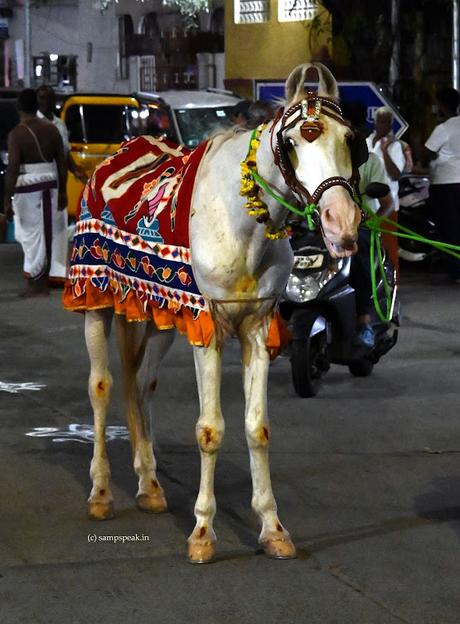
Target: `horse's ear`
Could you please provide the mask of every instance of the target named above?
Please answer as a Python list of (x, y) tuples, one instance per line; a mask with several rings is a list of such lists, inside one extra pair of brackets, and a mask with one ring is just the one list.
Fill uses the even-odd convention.
[(314, 65), (318, 72), (319, 81), (318, 94), (328, 97), (338, 101), (339, 99), (339, 92), (337, 82), (330, 70), (326, 66), (321, 63), (315, 63)]
[(285, 93), (286, 101), (288, 106), (292, 103), (301, 99), (305, 91), (304, 86), (308, 70), (313, 66), (311, 63), (299, 65), (293, 69), (288, 77), (285, 86)]
[(308, 72), (312, 69), (316, 71), (318, 83), (318, 94), (337, 100), (339, 99), (339, 94), (336, 80), (328, 68), (321, 63), (314, 62), (300, 65), (295, 68), (288, 77), (285, 86), (285, 94), (287, 104), (293, 103), (302, 99), (305, 91), (304, 85), (307, 79)]

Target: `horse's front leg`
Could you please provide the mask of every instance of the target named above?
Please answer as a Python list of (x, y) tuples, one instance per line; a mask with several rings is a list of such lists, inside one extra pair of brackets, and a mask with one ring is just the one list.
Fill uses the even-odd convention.
[(196, 426), (196, 435), (201, 457), (201, 475), (199, 492), (195, 506), (196, 525), (188, 540), (188, 558), (191, 563), (207, 563), (213, 558), (215, 551), (216, 537), (213, 527), (213, 521), (216, 510), (216, 505), (214, 493), (214, 476), (217, 452), (221, 445), (223, 439), (225, 427), (221, 411), (220, 396), (221, 374), (221, 351), (213, 341), (208, 348), (194, 347), (194, 356), (197, 382), (200, 404), (200, 416)]
[(272, 491), (268, 453), (270, 433), (267, 411), (267, 384), (269, 361), (269, 355), (266, 348), (267, 321), (254, 317), (246, 317), (239, 329), (239, 336), (243, 352), (243, 366), (244, 388), (246, 402), (245, 411), (245, 428), (250, 458), (250, 463), (253, 486), (252, 506), (263, 524), (259, 540), (263, 546), (266, 554), (274, 558), (287, 559), (296, 557), (296, 550), (289, 534), (279, 521), (276, 502)]

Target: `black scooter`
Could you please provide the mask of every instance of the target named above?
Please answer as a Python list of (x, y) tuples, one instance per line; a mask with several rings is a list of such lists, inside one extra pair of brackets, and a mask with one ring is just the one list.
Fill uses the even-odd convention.
[[(399, 184), (399, 209), (398, 220), (399, 224), (430, 240), (439, 240), (439, 235), (433, 222), (430, 218), (428, 201), (429, 195), (429, 178), (422, 176), (408, 174), (401, 177)], [(434, 247), (424, 242), (408, 238), (400, 237), (398, 241), (398, 251), (400, 258), (407, 262), (416, 263), (427, 261), (431, 259), (438, 253)]]
[[(362, 377), (370, 375), (374, 366), (397, 342), (399, 322), (399, 307), (395, 274), (388, 255), (384, 254), (383, 267), (390, 293), (389, 322), (382, 321), (373, 308), (371, 320), (375, 335), (375, 346), (371, 349), (356, 343), (357, 319), (354, 290), (350, 283), (351, 258), (333, 259), (329, 254), (318, 231), (310, 232), (304, 222), (293, 222), (291, 226), (293, 233), (290, 241), (294, 252), (294, 265), (286, 286), (280, 308), (281, 315), (288, 321), (292, 339), (289, 348), (293, 382), (296, 393), (301, 397), (314, 397), (318, 392), (323, 376), (329, 369), (331, 363), (347, 365), (352, 375)], [(370, 197), (381, 197), (389, 191), (387, 185), (373, 184), (365, 190)], [(388, 303), (381, 276), (377, 284), (377, 296), (382, 310)], [(377, 268), (376, 275), (380, 275)]]

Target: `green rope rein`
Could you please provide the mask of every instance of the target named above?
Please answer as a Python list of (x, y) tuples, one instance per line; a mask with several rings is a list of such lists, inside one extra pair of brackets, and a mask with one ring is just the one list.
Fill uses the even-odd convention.
[[(429, 245), (460, 260), (460, 247), (458, 246), (426, 238), (390, 219), (376, 215), (364, 202), (361, 207), (369, 215), (364, 225), (370, 230), (370, 268), (373, 303), (378, 316), (383, 322), (390, 322), (392, 313), (392, 297), (387, 277), (384, 268), (384, 257), (382, 245), (379, 233), (384, 233), (403, 238), (409, 239)], [(313, 231), (316, 227), (313, 221), (313, 216), (318, 207), (314, 204), (308, 204), (302, 209), (294, 206), (275, 193), (267, 183), (256, 171), (252, 171), (253, 178), (261, 188), (281, 205), (291, 212), (306, 219), (309, 230)], [(378, 298), (377, 287), (377, 272), (382, 280), (385, 296), (385, 310), (383, 310)], [(390, 225), (397, 230), (391, 230), (385, 229), (382, 225)], [(377, 252), (378, 270), (375, 261), (375, 252)]]
[[(364, 203), (355, 198), (356, 203), (369, 215), (364, 224), (370, 231), (370, 267), (372, 290), (372, 298), (377, 314), (382, 321), (390, 322), (392, 313), (392, 298), (390, 288), (384, 268), (384, 254), (379, 233), (384, 233), (403, 238), (409, 239), (429, 245), (460, 260), (460, 247), (458, 246), (426, 238), (390, 219), (378, 216)], [(252, 177), (263, 190), (285, 208), (291, 212), (302, 217), (306, 220), (309, 230), (313, 231), (316, 227), (312, 217), (317, 210), (316, 204), (308, 204), (302, 209), (295, 207), (273, 191), (267, 182), (255, 170), (251, 170)], [(383, 285), (385, 296), (385, 310), (383, 310), (378, 299), (377, 288), (377, 272), (375, 260), (375, 250), (377, 253), (378, 269)], [(395, 230), (383, 229), (382, 224), (396, 228)], [(252, 132), (251, 141), (255, 135), (255, 131)]]
[[(384, 261), (382, 245), (379, 233), (384, 233), (430, 245), (437, 249), (460, 260), (460, 247), (450, 244), (426, 238), (390, 219), (376, 215), (364, 202), (362, 207), (369, 216), (364, 225), (370, 230), (370, 249), (369, 256), (373, 303), (378, 316), (382, 321), (387, 322), (391, 321), (392, 309), (392, 299), (389, 284), (384, 270), (383, 259)], [(383, 310), (378, 299), (377, 290), (377, 270), (375, 264), (375, 251), (377, 251), (378, 267), (378, 272), (383, 284), (385, 295), (385, 310)], [(393, 230), (383, 229), (382, 224), (390, 225), (397, 229)]]
[(257, 184), (274, 199), (284, 207), (290, 211), (306, 219), (309, 230), (313, 231), (315, 229), (315, 225), (313, 221), (313, 215), (317, 208), (316, 204), (308, 204), (302, 209), (297, 208), (285, 200), (280, 196), (274, 192), (264, 179), (260, 177), (256, 171), (251, 171), (252, 175)]

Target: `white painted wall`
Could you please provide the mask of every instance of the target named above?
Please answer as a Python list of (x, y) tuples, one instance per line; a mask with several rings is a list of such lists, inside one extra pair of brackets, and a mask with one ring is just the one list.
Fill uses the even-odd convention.
[[(78, 6), (60, 6), (58, 2), (46, 6), (31, 7), (31, 43), (32, 57), (46, 52), (67, 55), (76, 55), (78, 59), (78, 90), (91, 91), (121, 91), (129, 89), (127, 84), (124, 90), (123, 81), (117, 80), (118, 25), (115, 16), (115, 3), (103, 15), (95, 8), (92, 0), (80, 0)], [(10, 37), (17, 39), (24, 38), (24, 11), (18, 6), (14, 12), (14, 16), (10, 21)], [(87, 59), (87, 42), (92, 42), (93, 50), (91, 63)]]
[[(143, 2), (136, 0), (125, 0), (113, 1), (102, 15), (94, 0), (81, 0), (72, 7), (58, 0), (51, 0), (44, 5), (31, 7), (31, 21), (32, 29), (31, 44), (32, 56), (38, 56), (45, 52), (67, 55), (76, 55), (78, 59), (77, 87), (78, 91), (127, 93), (131, 91), (130, 80), (119, 80), (118, 75), (118, 15), (129, 14), (133, 17), (134, 32), (140, 32), (142, 18), (147, 12), (155, 11), (159, 13), (172, 8), (163, 7), (161, 0), (147, 0)], [(14, 10), (14, 15), (10, 22), (10, 48), (13, 57), (15, 40), (25, 39), (24, 9), (18, 6)], [(92, 43), (92, 60), (88, 63), (87, 54), (87, 43)], [(201, 26), (206, 26), (207, 17), (204, 13)], [(216, 0), (215, 6), (221, 5), (221, 0)]]

